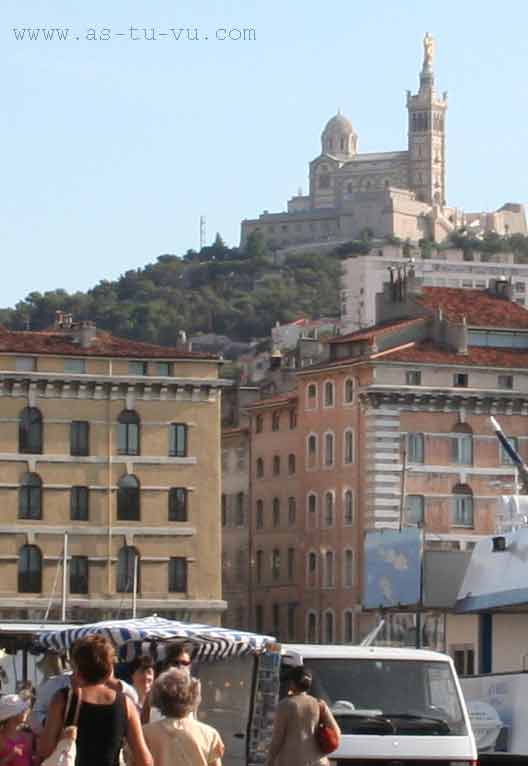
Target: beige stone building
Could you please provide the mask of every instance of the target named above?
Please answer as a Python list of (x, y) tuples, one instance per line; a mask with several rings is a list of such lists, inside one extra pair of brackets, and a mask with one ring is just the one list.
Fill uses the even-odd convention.
[(48, 608), (56, 619), (61, 602), (62, 566), (67, 532), (66, 614), (68, 620), (89, 620), (130, 616), (135, 599), (138, 616), (152, 613), (219, 624), (225, 605), (221, 597), (220, 564), (220, 388), (226, 383), (219, 378), (219, 360), (210, 355), (119, 339), (98, 330), (90, 323), (75, 324), (64, 315), (54, 329), (44, 332), (14, 332), (0, 328), (0, 491), (2, 514), (0, 525), (0, 618), (42, 620)]
[(329, 242), (339, 243), (359, 238), (365, 229), (370, 229), (375, 237), (398, 237), (415, 241), (426, 237), (441, 242), (454, 230), (469, 224), (475, 234), (481, 231), (496, 231), (502, 234), (526, 233), (526, 220), (522, 205), (510, 203), (493, 213), (472, 213), (467, 216), (461, 211), (448, 205), (446, 199), (446, 124), (447, 94), (440, 95), (436, 92), (433, 71), (433, 41), (429, 34), (424, 39), (424, 53), (417, 94), (407, 93), (408, 145), (403, 150), (358, 154), (358, 137), (350, 120), (339, 112), (327, 122), (321, 136), (321, 153), (309, 164), (309, 194), (296, 196), (289, 200), (286, 212), (272, 213), (265, 211), (258, 218), (242, 220), (241, 241), (243, 246), (251, 232), (259, 230), (273, 249), (306, 243), (323, 245)]

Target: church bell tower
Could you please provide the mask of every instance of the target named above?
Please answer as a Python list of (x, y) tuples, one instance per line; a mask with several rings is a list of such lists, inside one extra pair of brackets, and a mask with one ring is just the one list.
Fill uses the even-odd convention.
[(418, 93), (413, 95), (407, 91), (408, 127), (409, 187), (415, 192), (418, 200), (434, 205), (444, 206), (446, 202), (445, 185), (445, 115), (447, 108), (447, 92), (440, 98), (435, 94), (433, 67), (433, 56), (434, 40), (428, 32), (423, 40), (424, 54)]

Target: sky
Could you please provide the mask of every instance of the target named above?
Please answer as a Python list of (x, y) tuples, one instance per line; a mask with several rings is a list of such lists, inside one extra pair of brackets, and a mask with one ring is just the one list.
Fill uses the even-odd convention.
[[(285, 209), (286, 200), (307, 186), (308, 162), (319, 154), (323, 125), (339, 109), (350, 118), (359, 137), (359, 152), (406, 149), (406, 89), (416, 91), (422, 58), (422, 38), (428, 30), (435, 39), (435, 78), (438, 92), (448, 90), (447, 139), (447, 203), (469, 211), (495, 209), (507, 201), (528, 202), (528, 102), (526, 97), (528, 2), (511, 0), (501, 10), (494, 0), (368, 0), (230, 0), (89, 0), (1, 0), (0, 13), (2, 72), (0, 223), (1, 258), (0, 307), (12, 306), (32, 291), (83, 290), (132, 268), (140, 268), (165, 253), (180, 255), (200, 244), (200, 216), (205, 216), (207, 242), (219, 231), (229, 246), (238, 244), (241, 219)], [(19, 39), (22, 29), (67, 29), (67, 40)]]

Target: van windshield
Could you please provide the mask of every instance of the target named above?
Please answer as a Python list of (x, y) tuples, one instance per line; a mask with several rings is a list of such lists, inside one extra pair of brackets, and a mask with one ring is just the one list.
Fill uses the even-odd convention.
[(383, 659), (371, 659), (305, 658), (305, 664), (313, 673), (312, 695), (325, 700), (333, 712), (344, 734), (453, 735), (466, 735), (467, 731), (451, 668), (447, 662), (435, 662)]

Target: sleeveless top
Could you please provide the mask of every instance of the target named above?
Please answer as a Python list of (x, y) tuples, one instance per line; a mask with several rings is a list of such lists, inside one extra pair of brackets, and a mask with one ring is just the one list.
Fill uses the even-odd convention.
[[(119, 755), (126, 732), (127, 724), (126, 702), (122, 691), (117, 691), (115, 701), (109, 704), (95, 704), (81, 700), (79, 715), (77, 737), (77, 754), (75, 766), (119, 766)], [(76, 707), (77, 695), (74, 693), (66, 721), (65, 726), (72, 725)], [(67, 690), (63, 690), (64, 698), (67, 699)]]
[(20, 734), (14, 739), (6, 738), (4, 748), (0, 753), (0, 759), (6, 758), (13, 753), (15, 747), (19, 747), (22, 751), (22, 755), (12, 755), (12, 757), (9, 761), (9, 766), (31, 766), (32, 756), (31, 741), (29, 735)]

